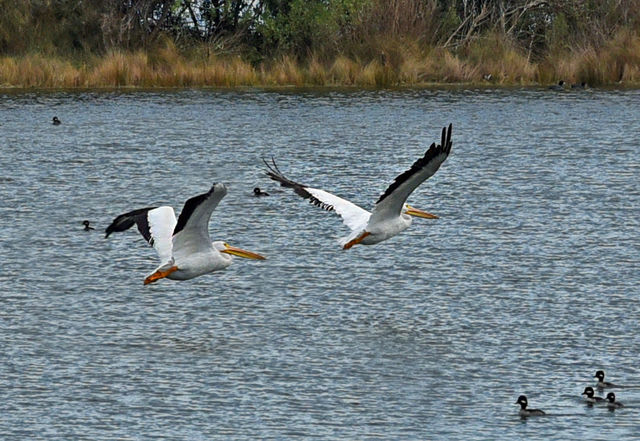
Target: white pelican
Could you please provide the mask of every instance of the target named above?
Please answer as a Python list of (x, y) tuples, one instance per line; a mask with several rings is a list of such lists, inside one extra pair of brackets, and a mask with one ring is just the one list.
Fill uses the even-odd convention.
[(408, 170), (398, 176), (380, 197), (376, 203), (371, 213), (352, 203), (325, 191), (309, 187), (290, 180), (283, 175), (273, 159), (271, 165), (262, 159), (268, 168), (267, 175), (272, 179), (279, 182), (282, 186), (292, 188), (295, 192), (315, 205), (329, 211), (334, 211), (341, 216), (344, 223), (351, 229), (351, 234), (339, 240), (344, 249), (348, 249), (357, 244), (370, 245), (378, 243), (396, 235), (408, 228), (412, 222), (412, 216), (435, 219), (437, 216), (409, 206), (405, 202), (409, 195), (423, 182), (434, 174), (449, 155), (452, 145), (451, 138), (452, 124), (442, 130), (441, 141), (440, 145), (432, 144), (422, 158), (418, 159)]
[(160, 259), (160, 266), (143, 281), (145, 285), (166, 277), (175, 280), (186, 280), (228, 267), (232, 261), (232, 255), (246, 258), (263, 260), (265, 258), (259, 254), (233, 247), (221, 241), (212, 242), (207, 229), (212, 212), (227, 192), (225, 184), (214, 184), (208, 192), (191, 198), (187, 200), (177, 220), (173, 208), (168, 206), (149, 207), (132, 211), (116, 217), (106, 229), (105, 239), (113, 232), (125, 231), (135, 224), (142, 235), (156, 250)]

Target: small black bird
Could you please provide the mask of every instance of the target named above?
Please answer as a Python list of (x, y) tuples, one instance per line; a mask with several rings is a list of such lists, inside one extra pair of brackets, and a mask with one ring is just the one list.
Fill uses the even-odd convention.
[(61, 123), (61, 122), (57, 116), (54, 116), (52, 120), (53, 125), (60, 125)]
[(571, 85), (571, 89), (586, 89), (587, 87), (587, 83), (583, 81), (584, 82), (573, 84)]
[(94, 228), (90, 226), (90, 221), (86, 220), (84, 220), (83, 223), (84, 227), (84, 231), (89, 231), (94, 230)]
[(258, 187), (257, 187), (253, 189), (254, 196), (259, 197), (264, 196), (268, 196), (270, 195), (266, 192), (264, 192)]
[(586, 386), (582, 395), (585, 396), (585, 402), (590, 403), (588, 404), (600, 403), (604, 403), (605, 399), (604, 398), (595, 396), (595, 392), (593, 388), (590, 386)]
[(621, 408), (625, 406), (621, 403), (616, 401), (616, 398), (614, 393), (613, 392), (609, 392), (606, 397), (607, 401), (607, 407), (612, 410), (617, 408)]
[(548, 87), (548, 89), (557, 91), (564, 90), (564, 86), (565, 82), (562, 80), (560, 80), (557, 85), (552, 85)]
[(605, 374), (603, 370), (599, 370), (595, 373), (594, 378), (598, 378), (598, 380), (597, 387), (601, 389), (605, 388), (609, 388), (618, 387), (617, 385), (609, 382), (605, 382), (604, 380)]
[(528, 402), (526, 396), (522, 395), (521, 394), (515, 404), (520, 404), (521, 408), (519, 411), (519, 415), (522, 417), (534, 416), (541, 415), (545, 415), (545, 412), (539, 409), (527, 409)]

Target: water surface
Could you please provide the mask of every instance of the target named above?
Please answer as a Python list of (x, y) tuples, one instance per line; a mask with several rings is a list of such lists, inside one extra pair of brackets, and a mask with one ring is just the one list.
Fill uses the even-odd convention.
[[(182, 91), (0, 94), (0, 343), (0, 431), (5, 439), (190, 439), (383, 439), (636, 439), (640, 430), (640, 388), (619, 390), (616, 396), (629, 407), (613, 412), (583, 405), (579, 395), (598, 369), (606, 369), (609, 381), (640, 386), (639, 356), (640, 154), (639, 91), (556, 92), (528, 90), (284, 91)], [(157, 266), (153, 250), (133, 231), (103, 239), (102, 229), (119, 213), (149, 205), (168, 204), (180, 209), (187, 198), (206, 191), (213, 182), (224, 182), (230, 189), (209, 224), (212, 237), (266, 255), (266, 262), (237, 259), (229, 269), (184, 282), (163, 281), (143, 287), (143, 278)], [(410, 204), (440, 215), (440, 220), (416, 220), (409, 230), (379, 245), (342, 251), (335, 240), (347, 232), (337, 216), (318, 209), (267, 179), (260, 158), (273, 156), (291, 179), (336, 193), (368, 209), (395, 176), (410, 166), (449, 123), (453, 123), (453, 151), (441, 169), (409, 198)], [(531, 405), (556, 415), (521, 421), (514, 403), (519, 394), (527, 394)], [(255, 185), (273, 194), (267, 198), (251, 197)], [(90, 219), (97, 231), (83, 232), (83, 220)], [(63, 121), (61, 126), (50, 125), (55, 114)]]

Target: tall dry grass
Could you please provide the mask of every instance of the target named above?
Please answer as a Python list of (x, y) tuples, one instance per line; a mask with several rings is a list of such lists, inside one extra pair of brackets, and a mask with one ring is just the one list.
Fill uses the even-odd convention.
[(213, 86), (230, 87), (261, 84), (263, 80), (255, 68), (245, 61), (238, 57), (199, 59), (189, 59), (179, 53), (175, 46), (169, 45), (161, 49), (150, 53), (140, 51), (134, 52), (112, 51), (101, 57), (94, 57), (82, 63), (75, 63), (57, 58), (34, 55), (0, 58), (0, 87), (46, 88), (143, 87), (168, 87)]
[(560, 53), (549, 56), (538, 66), (536, 78), (542, 84), (558, 78), (573, 82), (586, 82), (591, 85), (597, 86), (621, 84), (628, 85), (640, 85), (640, 36), (624, 29), (615, 34), (613, 38), (600, 47), (587, 46), (573, 50), (569, 55)]
[(593, 86), (620, 84), (640, 86), (640, 35), (622, 30), (598, 49), (590, 46), (550, 54), (534, 62), (530, 60), (526, 50), (499, 34), (489, 34), (455, 53), (432, 45), (392, 39), (380, 44), (380, 52), (371, 56), (361, 56), (340, 54), (329, 60), (316, 54), (302, 61), (290, 56), (281, 56), (254, 66), (238, 55), (222, 57), (203, 55), (206, 51), (192, 51), (190, 55), (185, 55), (170, 42), (153, 51), (112, 51), (101, 57), (92, 57), (81, 62), (37, 55), (0, 58), (0, 87), (45, 88), (142, 87), (186, 87), (203, 86), (230, 87), (263, 85), (388, 87), (400, 85), (417, 85), (431, 83), (486, 83), (483, 76), (491, 74), (491, 84), (516, 85), (556, 83), (559, 78), (572, 83), (584, 81)]
[(83, 87), (85, 79), (82, 71), (74, 67), (71, 62), (55, 58), (50, 58), (37, 55), (29, 55), (22, 57), (4, 57), (0, 58), (0, 86), (7, 87), (23, 87), (27, 88), (32, 87), (50, 88), (61, 87)]
[(493, 82), (501, 84), (530, 84), (535, 81), (536, 69), (536, 64), (531, 62), (526, 51), (508, 37), (498, 33), (490, 33), (475, 41), (463, 50), (465, 60), (476, 68), (469, 74), (472, 75), (471, 81), (481, 82), (485, 75), (491, 75)]

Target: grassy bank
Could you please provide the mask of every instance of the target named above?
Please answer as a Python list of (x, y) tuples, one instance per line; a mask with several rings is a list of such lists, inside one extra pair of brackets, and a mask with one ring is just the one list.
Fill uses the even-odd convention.
[[(77, 60), (35, 54), (11, 57), (0, 57), (0, 87), (35, 88), (168, 87), (188, 87), (209, 86), (226, 87), (249, 86), (336, 86), (389, 87), (405, 85), (468, 83), (474, 84), (519, 85), (549, 84), (561, 79), (571, 83), (584, 81), (593, 86), (621, 85), (635, 87), (640, 86), (640, 36), (622, 30), (599, 48), (589, 47), (551, 51), (535, 62), (516, 45), (496, 34), (490, 34), (457, 51), (396, 41), (383, 47), (378, 55), (365, 60), (340, 54), (330, 58), (312, 55), (300, 63), (294, 57), (282, 56), (252, 64), (241, 56), (207, 56), (205, 50), (190, 50), (188, 55), (180, 52), (170, 41), (155, 51), (112, 51), (101, 57), (87, 57)], [(492, 75), (490, 80), (485, 80), (485, 75)]]

